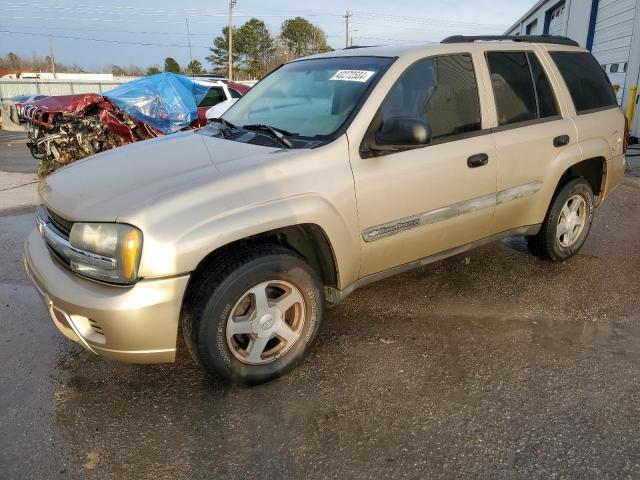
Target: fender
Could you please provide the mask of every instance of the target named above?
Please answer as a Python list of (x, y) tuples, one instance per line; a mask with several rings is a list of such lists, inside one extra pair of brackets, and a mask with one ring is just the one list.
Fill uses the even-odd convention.
[[(609, 163), (612, 156), (611, 146), (602, 138), (599, 138), (577, 143), (561, 151), (553, 160), (550, 164), (543, 181), (543, 186), (540, 193), (542, 200), (534, 205), (535, 210), (535, 217), (541, 221), (545, 216), (557, 187), (564, 173), (573, 166), (585, 160), (596, 158), (601, 158), (605, 159), (601, 191), (606, 193), (606, 187), (609, 168)], [(601, 204), (605, 195), (599, 195), (596, 201), (596, 207)]]
[[(153, 243), (144, 245), (140, 273), (145, 278), (164, 276), (173, 272), (190, 272), (195, 270), (200, 261), (213, 251), (232, 242), (280, 228), (302, 224), (315, 224), (323, 230), (334, 252), (340, 285), (347, 285), (356, 280), (359, 273), (360, 257), (352, 253), (360, 251), (357, 223), (354, 219), (345, 219), (331, 202), (321, 196), (312, 194), (305, 194), (285, 198), (270, 202), (229, 211), (196, 225), (191, 229), (182, 233), (175, 241), (173, 248)], [(157, 261), (160, 257), (171, 261)]]
[[(608, 196), (619, 184), (624, 174), (624, 155), (616, 151), (616, 146), (612, 146), (603, 138), (597, 138), (580, 143), (583, 155), (582, 160), (599, 157), (604, 159), (603, 165), (604, 169), (602, 178), (601, 191), (595, 202), (595, 206), (599, 207)], [(623, 139), (620, 136), (620, 147)]]

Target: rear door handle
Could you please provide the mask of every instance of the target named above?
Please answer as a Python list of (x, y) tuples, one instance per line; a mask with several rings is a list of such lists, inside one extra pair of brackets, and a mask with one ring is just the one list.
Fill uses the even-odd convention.
[(568, 135), (560, 135), (562, 136), (558, 136), (553, 139), (553, 143), (554, 147), (558, 148), (569, 144), (570, 138)]
[(467, 164), (469, 168), (475, 168), (483, 166), (487, 164), (489, 160), (488, 154), (482, 153), (481, 154), (477, 154), (469, 157), (467, 160)]

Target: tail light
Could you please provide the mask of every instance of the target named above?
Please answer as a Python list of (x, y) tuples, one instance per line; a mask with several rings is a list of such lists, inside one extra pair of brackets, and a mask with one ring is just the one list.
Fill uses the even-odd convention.
[(628, 120), (625, 115), (625, 127), (623, 137), (623, 154), (626, 154), (629, 144), (629, 137), (630, 133), (629, 128), (629, 124)]

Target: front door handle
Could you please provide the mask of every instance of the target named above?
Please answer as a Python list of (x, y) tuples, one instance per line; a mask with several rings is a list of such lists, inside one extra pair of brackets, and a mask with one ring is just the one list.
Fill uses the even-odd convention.
[(562, 135), (555, 137), (553, 140), (553, 146), (557, 148), (565, 146), (569, 144), (570, 138), (568, 135)]
[(488, 154), (482, 153), (481, 154), (477, 154), (469, 157), (467, 160), (467, 164), (469, 168), (475, 168), (483, 166), (487, 164), (489, 160)]

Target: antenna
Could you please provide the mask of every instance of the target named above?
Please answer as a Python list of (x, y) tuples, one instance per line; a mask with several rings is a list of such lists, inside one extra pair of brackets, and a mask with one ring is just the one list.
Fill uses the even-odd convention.
[[(190, 39), (190, 35), (188, 19), (189, 18), (185, 17), (186, 30), (187, 34), (188, 45), (189, 51), (190, 63), (194, 62), (193, 61), (192, 51)], [(197, 112), (197, 103), (195, 81), (194, 73), (192, 72), (191, 71), (192, 83), (192, 94), (194, 101), (196, 104), (196, 114)]]
[(186, 28), (188, 45), (189, 51), (190, 60), (191, 62), (193, 61), (192, 50), (190, 39), (190, 33), (188, 19), (189, 18), (185, 17)]

